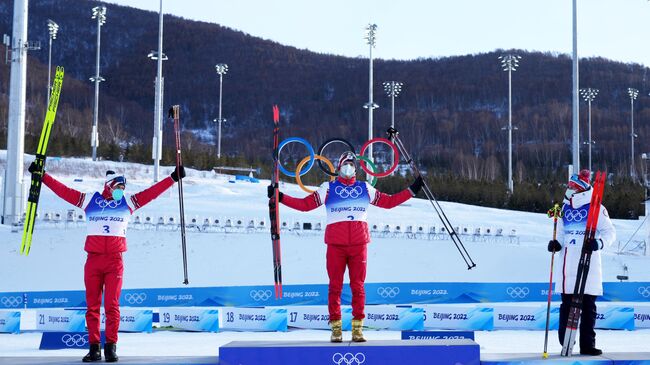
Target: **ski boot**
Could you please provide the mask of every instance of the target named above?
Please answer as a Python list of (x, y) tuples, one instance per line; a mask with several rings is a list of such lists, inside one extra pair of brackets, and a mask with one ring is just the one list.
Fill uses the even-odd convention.
[(335, 321), (330, 321), (331, 332), (332, 330), (330, 341), (334, 343), (338, 343), (342, 342), (342, 320), (333, 320)]
[(602, 350), (599, 349), (594, 347), (590, 347), (592, 348), (582, 348), (580, 349), (580, 353), (581, 355), (596, 356), (602, 355)]
[(363, 330), (363, 320), (359, 320), (353, 319), (352, 322), (352, 341), (355, 342), (366, 342), (366, 340), (363, 335), (362, 328)]
[(116, 344), (114, 343), (105, 343), (104, 349), (105, 361), (108, 362), (117, 362), (119, 359), (116, 353)]
[(102, 359), (101, 353), (100, 344), (90, 344), (90, 346), (88, 354), (83, 357), (82, 361), (85, 362), (94, 362), (101, 361)]

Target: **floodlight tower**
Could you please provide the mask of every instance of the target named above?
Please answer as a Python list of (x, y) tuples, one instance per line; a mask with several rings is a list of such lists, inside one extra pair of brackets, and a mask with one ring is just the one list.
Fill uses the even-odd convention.
[(52, 43), (54, 39), (56, 39), (57, 34), (59, 27), (57, 23), (49, 19), (48, 18), (47, 23), (49, 34), (49, 43), (48, 66), (48, 72), (47, 91), (46, 96), (47, 94), (47, 101), (46, 105), (50, 106), (49, 105), (50, 96), (51, 92), (51, 70), (52, 48)]
[(11, 225), (20, 221), (26, 199), (23, 196), (23, 175), (26, 104), (27, 51), (40, 49), (40, 42), (28, 41), (28, 0), (13, 0), (13, 19), (12, 36), (4, 34), (3, 43), (6, 48), (6, 62), (11, 64), (10, 70), (8, 120), (7, 133), (7, 151), (3, 198), (0, 202), (2, 206), (2, 223)]
[[(391, 99), (391, 127), (394, 128), (395, 126), (395, 99), (401, 91), (403, 84), (402, 82), (392, 81), (388, 81), (383, 83), (384, 89), (387, 94)], [(391, 161), (394, 161), (394, 155), (391, 151)]]
[(580, 170), (579, 126), (579, 62), (577, 46), (578, 46), (577, 37), (577, 31), (578, 27), (577, 22), (577, 0), (573, 0), (572, 5), (572, 76), (572, 164), (573, 172), (578, 173)]
[(106, 80), (100, 76), (100, 57), (101, 27), (106, 21), (106, 6), (99, 6), (92, 9), (92, 19), (97, 19), (97, 34), (96, 65), (96, 71), (95, 75), (89, 79), (95, 83), (95, 95), (91, 141), (92, 153), (92, 160), (96, 162), (96, 158), (98, 143), (98, 114), (99, 92), (99, 83)]
[(224, 63), (220, 63), (215, 65), (216, 72), (219, 74), (219, 114), (217, 119), (213, 120), (218, 123), (218, 131), (217, 152), (217, 156), (220, 160), (221, 150), (221, 126), (222, 122), (226, 122), (226, 119), (222, 118), (222, 90), (223, 76), (227, 73), (228, 69), (228, 65)]
[(599, 90), (592, 88), (586, 88), (584, 89), (580, 89), (580, 93), (584, 100), (588, 102), (588, 141), (583, 143), (588, 144), (588, 161), (589, 171), (592, 171), (592, 146), (595, 142), (592, 139), (592, 133), (591, 110), (591, 106), (592, 102), (598, 94)]
[(634, 132), (634, 101), (638, 97), (639, 90), (632, 88), (628, 88), (628, 93), (630, 97), (631, 113), (630, 119), (631, 123), (631, 131), (630, 135), (631, 139), (631, 155), (630, 176), (634, 179), (636, 175), (635, 170), (634, 145), (634, 139), (638, 136)]
[[(367, 34), (363, 37), (365, 38), (369, 47), (369, 101), (364, 106), (364, 108), (367, 108), (369, 113), (369, 140), (373, 138), (373, 110), (379, 106), (373, 102), (373, 61), (372, 50), (375, 46), (376, 42), (376, 36), (377, 24), (368, 24), (365, 29)], [(372, 161), (373, 157), (373, 153), (372, 144), (368, 148), (368, 156)]]
[(154, 129), (152, 145), (152, 159), (154, 160), (153, 181), (156, 182), (159, 180), (160, 166), (160, 161), (162, 157), (162, 136), (163, 130), (162, 121), (163, 105), (164, 83), (164, 79), (162, 75), (162, 62), (168, 60), (167, 56), (163, 52), (163, 21), (162, 0), (160, 0), (159, 21), (158, 52), (152, 51), (148, 54), (148, 58), (157, 61), (157, 74), (155, 82), (154, 124)]
[(521, 56), (509, 54), (498, 57), (500, 58), (503, 71), (508, 71), (508, 87), (509, 113), (508, 126), (501, 129), (508, 130), (508, 190), (511, 195), (514, 191), (512, 171), (512, 133), (513, 129), (512, 122), (512, 72), (517, 70)]

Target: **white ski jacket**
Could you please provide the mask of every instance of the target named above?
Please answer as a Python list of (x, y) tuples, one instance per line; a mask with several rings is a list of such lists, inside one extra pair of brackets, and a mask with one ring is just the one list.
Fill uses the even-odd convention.
[[(589, 208), (591, 200), (593, 189), (584, 192), (574, 194), (570, 200), (565, 200), (562, 208), (563, 218), (558, 220), (557, 239), (562, 246), (554, 272), (555, 282), (555, 292), (573, 295), (578, 267), (581, 255)], [(600, 239), (601, 248), (591, 254), (591, 261), (584, 293), (590, 295), (599, 296), (603, 295), (601, 253), (602, 249), (613, 244), (616, 238), (616, 232), (605, 207), (601, 205), (599, 215), (595, 239)]]

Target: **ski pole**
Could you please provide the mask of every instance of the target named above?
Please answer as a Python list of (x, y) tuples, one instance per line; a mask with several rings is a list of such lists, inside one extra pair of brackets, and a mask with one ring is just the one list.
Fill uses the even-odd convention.
[[(547, 308), (546, 319), (545, 336), (543, 358), (546, 359), (548, 358), (548, 354), (547, 350), (549, 329), (550, 321), (550, 310), (552, 295), (553, 275), (554, 259), (555, 251), (553, 251), (551, 257), (550, 274), (550, 278), (548, 295)], [(556, 203), (553, 208), (549, 209), (547, 213), (549, 218), (553, 218), (553, 240), (556, 240), (557, 234), (557, 224), (558, 218), (562, 218), (562, 211), (560, 206)]]
[[(184, 207), (183, 188), (182, 179), (179, 175), (178, 183), (179, 195), (180, 222), (182, 249), (183, 261), (184, 279), (183, 284), (188, 285), (189, 283), (188, 277), (187, 260), (186, 239), (185, 230)], [(181, 153), (179, 112), (180, 106), (178, 105), (173, 105), (169, 111), (169, 116), (173, 118), (176, 144), (176, 169), (177, 173), (180, 173), (180, 166), (182, 166), (182, 162)]]
[(392, 140), (399, 151), (416, 175), (423, 178), (423, 191), (440, 219), (466, 264), (469, 271), (476, 266), (452, 225), (444, 212), (442, 208), (425, 181), (419, 169), (405, 148), (399, 136), (399, 132), (395, 129), (391, 127), (387, 131), (390, 140)]

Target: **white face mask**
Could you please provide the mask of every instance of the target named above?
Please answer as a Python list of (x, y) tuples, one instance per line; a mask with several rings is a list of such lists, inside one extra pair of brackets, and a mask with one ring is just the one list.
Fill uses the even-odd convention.
[(574, 196), (572, 195), (576, 194), (576, 190), (571, 189), (567, 189), (565, 193), (565, 199), (569, 200)]
[(349, 178), (355, 175), (355, 172), (356, 170), (354, 166), (349, 164), (344, 164), (346, 165), (341, 166), (340, 171), (340, 175), (346, 178)]

